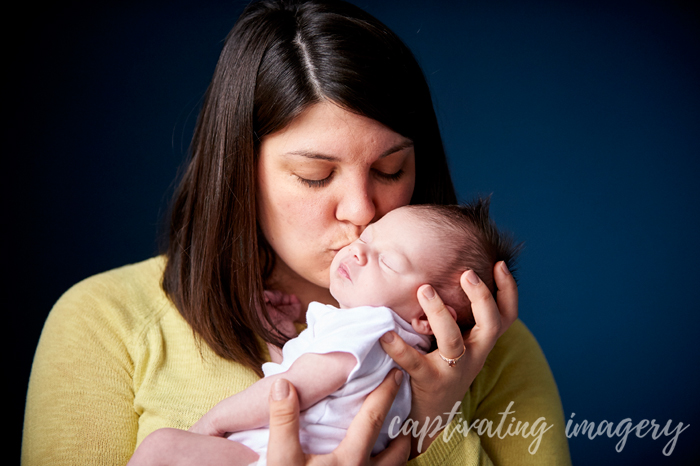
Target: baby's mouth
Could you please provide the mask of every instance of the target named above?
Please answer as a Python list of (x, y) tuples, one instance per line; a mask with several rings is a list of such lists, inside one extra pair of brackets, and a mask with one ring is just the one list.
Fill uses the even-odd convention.
[(348, 267), (344, 264), (341, 263), (338, 268), (338, 274), (342, 277), (348, 279), (351, 283), (352, 281)]

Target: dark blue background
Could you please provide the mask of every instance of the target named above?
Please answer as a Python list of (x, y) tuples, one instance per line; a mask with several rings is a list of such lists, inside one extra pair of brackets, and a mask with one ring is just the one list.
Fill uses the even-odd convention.
[[(356, 1), (396, 31), (415, 52), (430, 82), (459, 196), (493, 193), (492, 210), (498, 225), (511, 230), (527, 244), (520, 262), (520, 315), (539, 340), (557, 380), (567, 419), (615, 422), (625, 418), (690, 423), (670, 458), (660, 453), (668, 439), (630, 438), (621, 454), (614, 451), (616, 439), (571, 438), (573, 464), (686, 464), (699, 456), (691, 444), (697, 442), (700, 382), (698, 372), (700, 309), (696, 296), (700, 280), (698, 242), (700, 198), (700, 46), (697, 11), (681, 2), (558, 2), (554, 1), (456, 2), (398, 1), (374, 2)], [(147, 1), (53, 6), (6, 19), (19, 22), (20, 31), (9, 38), (6, 122), (6, 241), (12, 278), (5, 282), (17, 384), (13, 387), (14, 453), (19, 451), (19, 428), (31, 359), (45, 318), (53, 303), (72, 284), (95, 273), (150, 257), (157, 251), (156, 239), (178, 169), (185, 156), (199, 104), (212, 73), (223, 41), (244, 2)]]

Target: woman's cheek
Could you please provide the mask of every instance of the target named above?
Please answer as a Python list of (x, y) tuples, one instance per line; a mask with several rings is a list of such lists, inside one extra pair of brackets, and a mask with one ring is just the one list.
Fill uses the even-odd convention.
[(413, 193), (415, 183), (414, 174), (407, 174), (405, 179), (393, 186), (386, 186), (386, 185), (378, 187), (379, 193), (377, 197), (377, 210), (380, 217), (392, 210), (409, 204)]

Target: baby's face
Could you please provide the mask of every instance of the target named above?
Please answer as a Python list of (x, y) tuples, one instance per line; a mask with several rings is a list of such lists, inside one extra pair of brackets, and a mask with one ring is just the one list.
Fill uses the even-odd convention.
[(417, 300), (417, 291), (420, 286), (430, 282), (430, 278), (437, 270), (442, 252), (437, 244), (436, 233), (407, 209), (401, 208), (390, 212), (378, 221), (365, 229), (359, 239), (339, 251), (331, 264), (330, 291), (342, 308), (362, 306), (388, 306), (408, 322), (423, 314)]

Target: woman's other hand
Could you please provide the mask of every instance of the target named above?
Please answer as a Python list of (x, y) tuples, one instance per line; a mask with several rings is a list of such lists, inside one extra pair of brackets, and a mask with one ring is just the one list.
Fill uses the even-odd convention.
[[(452, 412), (455, 403), (462, 400), (470, 386), (482, 368), (488, 355), (498, 339), (518, 317), (518, 299), (517, 286), (514, 279), (503, 262), (498, 262), (494, 268), (494, 277), (498, 291), (496, 301), (488, 288), (478, 276), (471, 270), (462, 274), (460, 282), (471, 303), (475, 326), (463, 336), (456, 322), (441, 299), (430, 285), (424, 285), (418, 289), (418, 300), (426, 315), (436, 338), (438, 350), (424, 356), (408, 345), (392, 331), (382, 337), (382, 347), (411, 377), (413, 403), (410, 418), (420, 423), (422, 428), (428, 417), (432, 423), (438, 415), (443, 417), (441, 424), (430, 424), (427, 433), (419, 444), (420, 439), (413, 439), (413, 456), (424, 451), (437, 436), (435, 431), (445, 427), (448, 413)], [(458, 358), (464, 353), (453, 368), (441, 358), (440, 354), (446, 358)]]
[(398, 391), (403, 373), (395, 369), (389, 373), (380, 386), (372, 392), (364, 402), (360, 411), (351, 424), (345, 438), (333, 452), (327, 455), (308, 455), (303, 452), (299, 440), (299, 401), (294, 385), (283, 379), (276, 381), (271, 390), (269, 401), (270, 405), (270, 435), (267, 454), (267, 464), (271, 466), (288, 465), (311, 465), (324, 466), (357, 465), (373, 465), (378, 466), (401, 465), (406, 464), (410, 451), (410, 440), (406, 437), (399, 437), (392, 441), (387, 449), (375, 457), (370, 458), (371, 452), (385, 418)]

